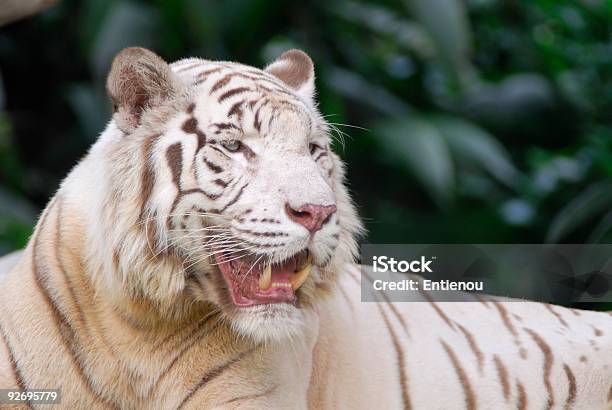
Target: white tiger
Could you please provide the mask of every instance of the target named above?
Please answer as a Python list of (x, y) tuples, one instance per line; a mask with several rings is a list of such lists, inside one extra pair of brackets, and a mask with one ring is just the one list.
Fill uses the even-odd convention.
[(170, 65), (148, 50), (132, 47), (117, 54), (109, 75), (108, 90), (115, 109), (112, 120), (86, 157), (70, 173), (46, 208), (27, 247), (0, 287), (0, 388), (61, 388), (61, 408), (172, 409), (176, 408), (373, 409), (612, 409), (612, 318), (609, 314), (574, 310), (530, 302), (503, 302), (492, 298), (472, 303), (435, 303), (424, 293), (422, 303), (360, 303), (360, 270), (353, 263), (361, 225), (343, 182), (343, 163), (330, 149), (329, 129), (314, 101), (314, 69), (309, 56), (291, 49), (264, 70), (233, 63), (188, 58)]

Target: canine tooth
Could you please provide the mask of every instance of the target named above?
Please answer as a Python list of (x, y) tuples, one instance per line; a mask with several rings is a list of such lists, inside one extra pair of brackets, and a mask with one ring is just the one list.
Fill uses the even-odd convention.
[(271, 285), (271, 277), (272, 279), (271, 270), (271, 265), (267, 265), (269, 266), (266, 266), (261, 275), (259, 281), (259, 286), (261, 290), (267, 290)]
[(312, 263), (312, 256), (309, 252), (307, 255), (307, 260), (305, 265), (311, 265)]
[(301, 287), (306, 280), (311, 270), (312, 265), (309, 260), (307, 265), (305, 266), (299, 271), (290, 276), (289, 280), (294, 291)]

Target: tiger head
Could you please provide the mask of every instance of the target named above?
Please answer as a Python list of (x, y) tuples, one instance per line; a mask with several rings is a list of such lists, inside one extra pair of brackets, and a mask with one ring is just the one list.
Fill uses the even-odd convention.
[(106, 86), (114, 108), (113, 119), (75, 173), (89, 176), (75, 185), (97, 192), (87, 205), (89, 262), (100, 282), (119, 304), (146, 306), (161, 317), (175, 318), (188, 313), (195, 305), (207, 306), (224, 317), (238, 333), (260, 339), (277, 339), (299, 333), (306, 311), (332, 286), (343, 265), (354, 260), (361, 226), (345, 185), (343, 163), (331, 149), (330, 127), (319, 112), (314, 99), (314, 71), (311, 59), (302, 51), (290, 50), (263, 70), (231, 62), (218, 62), (189, 58), (170, 65), (149, 50), (128, 47), (115, 57)]

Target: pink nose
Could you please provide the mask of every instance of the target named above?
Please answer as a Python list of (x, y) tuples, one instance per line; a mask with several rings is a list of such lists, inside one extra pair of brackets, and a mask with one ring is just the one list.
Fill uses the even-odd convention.
[(337, 209), (335, 205), (329, 205), (327, 206), (311, 204), (306, 204), (301, 206), (297, 209), (292, 208), (287, 202), (285, 208), (286, 212), (290, 219), (306, 228), (312, 233), (314, 233), (321, 229), (322, 225), (328, 221), (331, 215), (335, 213)]

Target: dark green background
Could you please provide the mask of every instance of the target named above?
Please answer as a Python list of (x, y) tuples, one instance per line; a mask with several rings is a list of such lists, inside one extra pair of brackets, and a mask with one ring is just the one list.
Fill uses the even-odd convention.
[(315, 61), (321, 110), (339, 127), (335, 149), (348, 163), (350, 186), (368, 228), (367, 243), (477, 243), (606, 242), (611, 239), (612, 215), (612, 84), (612, 4), (604, 1), (504, 1), (498, 0), (312, 1), (296, 2), (231, 0), (227, 1), (180, 0), (138, 1), (65, 0), (44, 13), (0, 28), (0, 254), (25, 245), (38, 213), (61, 180), (94, 141), (110, 116), (103, 85), (112, 55), (127, 45), (147, 46), (170, 61), (186, 56), (234, 60), (261, 67), (291, 46), (306, 50)]

